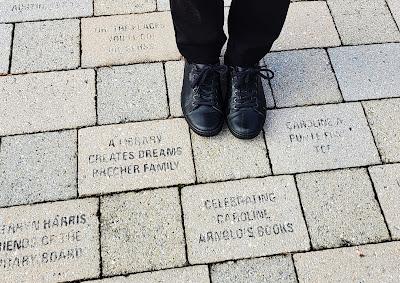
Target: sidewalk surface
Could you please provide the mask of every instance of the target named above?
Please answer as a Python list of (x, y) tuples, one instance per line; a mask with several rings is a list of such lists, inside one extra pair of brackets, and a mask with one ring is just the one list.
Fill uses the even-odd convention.
[(400, 282), (400, 0), (337, 0), (292, 2), (282, 35), (262, 62), (275, 72), (275, 78), (264, 86), (269, 108), (263, 133), (251, 142), (235, 139), (226, 129), (216, 138), (203, 138), (190, 131), (182, 116), (180, 101), (183, 61), (176, 47), (168, 1), (162, 0), (0, 0), (0, 272), (1, 282), (192, 282)]

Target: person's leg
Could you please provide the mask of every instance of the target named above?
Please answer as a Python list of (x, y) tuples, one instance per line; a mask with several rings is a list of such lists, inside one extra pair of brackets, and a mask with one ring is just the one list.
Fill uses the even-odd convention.
[(224, 5), (223, 0), (170, 0), (172, 16), (175, 30), (177, 46), (180, 52), (185, 58), (190, 63), (213, 64), (218, 62), (221, 50), (226, 40), (226, 36), (223, 31), (224, 17)]
[(290, 0), (232, 0), (228, 21), (229, 37), (227, 49), (225, 56), (226, 64), (234, 66), (252, 66), (260, 61), (269, 51), (274, 41), (278, 38), (284, 23), (289, 5)]

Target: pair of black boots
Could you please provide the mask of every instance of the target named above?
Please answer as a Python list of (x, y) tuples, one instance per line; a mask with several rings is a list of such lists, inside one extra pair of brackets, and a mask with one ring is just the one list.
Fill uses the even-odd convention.
[[(266, 101), (261, 79), (264, 78), (269, 80), (273, 78), (273, 72), (264, 67), (256, 65), (249, 67), (238, 67), (216, 64), (212, 65), (208, 64), (192, 64), (185, 62), (184, 78), (181, 99), (181, 104), (184, 116), (190, 127), (193, 131), (199, 135), (208, 137), (217, 135), (221, 131), (226, 117), (228, 127), (234, 136), (241, 139), (251, 139), (256, 137), (261, 131), (264, 125), (266, 117)], [(221, 75), (226, 75), (226, 95), (223, 95), (223, 90), (221, 82)], [(262, 74), (263, 70), (266, 74)]]

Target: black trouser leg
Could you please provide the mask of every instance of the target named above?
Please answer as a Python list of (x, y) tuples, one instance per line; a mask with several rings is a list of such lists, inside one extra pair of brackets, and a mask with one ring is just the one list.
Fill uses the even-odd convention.
[(212, 64), (218, 62), (221, 50), (226, 40), (226, 37), (223, 30), (224, 20), (224, 5), (223, 0), (170, 0), (172, 14), (176, 36), (177, 45), (180, 52), (186, 59), (189, 63), (203, 63)]
[(231, 6), (228, 21), (229, 38), (227, 50), (225, 56), (225, 63), (230, 65), (239, 66), (250, 66), (260, 61), (270, 50), (274, 41), (278, 38), (284, 23), (289, 5), (290, 0), (233, 0)]

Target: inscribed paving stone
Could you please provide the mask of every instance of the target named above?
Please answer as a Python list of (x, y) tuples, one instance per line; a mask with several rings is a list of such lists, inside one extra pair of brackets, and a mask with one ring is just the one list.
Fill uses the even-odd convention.
[(23, 75), (0, 77), (0, 92), (4, 98), (0, 104), (0, 136), (5, 135), (27, 133), (79, 127), (94, 124), (96, 120), (95, 101), (95, 75), (93, 70), (75, 70), (71, 71), (31, 74)]
[(52, 19), (67, 18), (91, 16), (93, 13), (93, 5), (92, 0), (36, 0), (33, 2), (28, 2), (25, 0), (0, 0), (0, 22), (16, 22), (40, 20)]
[(101, 227), (103, 272), (105, 276), (183, 266), (186, 262), (185, 247), (178, 190), (177, 188), (169, 188), (135, 193), (119, 194), (101, 198)]
[(171, 269), (152, 272), (148, 272), (131, 275), (127, 277), (117, 277), (102, 279), (103, 280), (89, 281), (92, 283), (173, 283), (210, 283), (208, 269), (208, 265), (200, 265), (198, 266), (192, 266), (181, 268)]
[(202, 137), (192, 132), (192, 142), (197, 178), (199, 182), (209, 182), (223, 180), (237, 179), (251, 177), (265, 176), (271, 174), (265, 143), (261, 134), (253, 140), (243, 140), (234, 138), (227, 128), (224, 128), (218, 136), (210, 138), (206, 137)]
[(152, 119), (168, 118), (168, 106), (164, 73), (163, 67), (161, 63), (155, 63), (153, 64), (141, 64), (108, 68), (99, 68), (97, 75), (97, 101), (98, 123), (102, 124), (117, 123), (129, 121), (136, 121)]
[(152, 187), (158, 187), (194, 183), (195, 179), (188, 126), (183, 119), (172, 119), (170, 120), (154, 121), (86, 128), (79, 130), (78, 145), (79, 150), (78, 167), (78, 186), (80, 195), (88, 195), (140, 189)]
[(378, 198), (383, 211), (391, 233), (393, 239), (400, 240), (400, 220), (399, 216), (400, 206), (400, 164), (389, 164), (387, 165), (370, 167), (369, 170), (372, 179), (374, 183)]
[(368, 120), (377, 144), (377, 146), (381, 154), (383, 162), (400, 162), (400, 98), (394, 99), (370, 101), (363, 102)]
[(284, 26), (280, 36), (273, 46), (271, 50), (281, 50), (307, 48), (318, 47), (337, 46), (341, 44), (338, 34), (326, 3), (325, 1), (312, 1), (308, 2), (298, 2), (290, 4), (290, 6)]
[(123, 64), (170, 60), (177, 60), (181, 57), (176, 46), (175, 37), (171, 16), (169, 12), (152, 13), (116, 16), (88, 18), (82, 19), (82, 65), (86, 67), (97, 66), (106, 66), (114, 64)]
[(225, 263), (212, 265), (211, 270), (212, 283), (224, 283), (229, 282), (242, 283), (246, 283), (250, 282), (255, 283), (280, 282), (293, 282), (293, 283), (297, 282), (293, 263), (290, 256), (275, 256), (271, 257), (241, 260), (235, 262), (231, 261)]
[(400, 282), (400, 256), (400, 242), (392, 242), (378, 244), (327, 250), (307, 253), (295, 254), (294, 259), (297, 271), (299, 282), (390, 282)]
[(39, 22), (20, 23), (15, 25), (15, 32), (13, 44), (12, 66), (11, 73), (22, 73), (38, 71), (44, 71), (68, 69), (73, 69), (78, 67), (80, 63), (80, 22), (76, 19), (70, 19), (68, 20), (62, 20)]
[(1, 190), (0, 199), (0, 207), (13, 205), (71, 198), (77, 196), (76, 171), (76, 152), (77, 146), (76, 135), (76, 131), (51, 132), (29, 135), (10, 136), (2, 138), (0, 152), (0, 186)]
[(329, 49), (329, 52), (332, 62), (344, 99), (347, 101), (382, 98), (387, 97), (400, 97), (400, 44), (392, 43), (394, 44), (381, 44), (364, 46), (344, 47)]
[(12, 31), (13, 28), (12, 25), (7, 25), (3, 24), (5, 25), (0, 25), (0, 39), (1, 37), (0, 46), (0, 75), (5, 74), (7, 74), (9, 66), (9, 59), (11, 47)]
[(327, 2), (331, 11), (337, 28), (344, 45), (349, 45), (376, 43), (396, 41), (400, 40), (400, 34), (386, 4), (385, 0), (328, 0)]
[(221, 183), (208, 184), (186, 187), (182, 188), (182, 202), (188, 252), (188, 259), (191, 264), (206, 263), (227, 260), (276, 254), (309, 249), (309, 240), (304, 220), (302, 214), (294, 181), (292, 176), (278, 176), (259, 179), (251, 179)]
[(266, 140), (274, 174), (293, 173), (349, 167), (361, 166), (380, 163), (380, 159), (360, 103), (342, 103), (341, 104), (280, 109), (267, 111), (267, 121), (265, 126)]
[(302, 174), (296, 176), (299, 192), (313, 247), (317, 249), (335, 247), (368, 243), (381, 241), (389, 239), (389, 235), (378, 203), (375, 199), (373, 188), (367, 173), (365, 169), (347, 169), (327, 172), (322, 172)]
[(71, 281), (86, 278), (96, 277), (100, 275), (99, 232), (97, 213), (98, 209), (98, 199), (89, 199), (58, 202), (28, 206), (22, 206), (4, 209), (0, 209), (0, 265), (1, 281), (6, 282), (50, 282)]
[(97, 15), (125, 14), (132, 13), (141, 13), (148, 12), (156, 10), (156, 0), (94, 0), (94, 14)]
[(341, 102), (342, 98), (339, 90), (335, 76), (330, 65), (329, 59), (325, 50), (319, 49), (311, 49), (309, 50), (278, 52), (270, 53), (265, 58), (265, 62), (269, 68), (273, 70), (275, 74), (274, 78), (271, 82), (277, 108), (278, 107), (287, 107), (304, 105), (309, 104), (319, 104), (337, 102)]
[(395, 21), (396, 21), (398, 26), (400, 27), (400, 2), (397, 0), (387, 0), (387, 2), (389, 6), (390, 10), (394, 17)]

